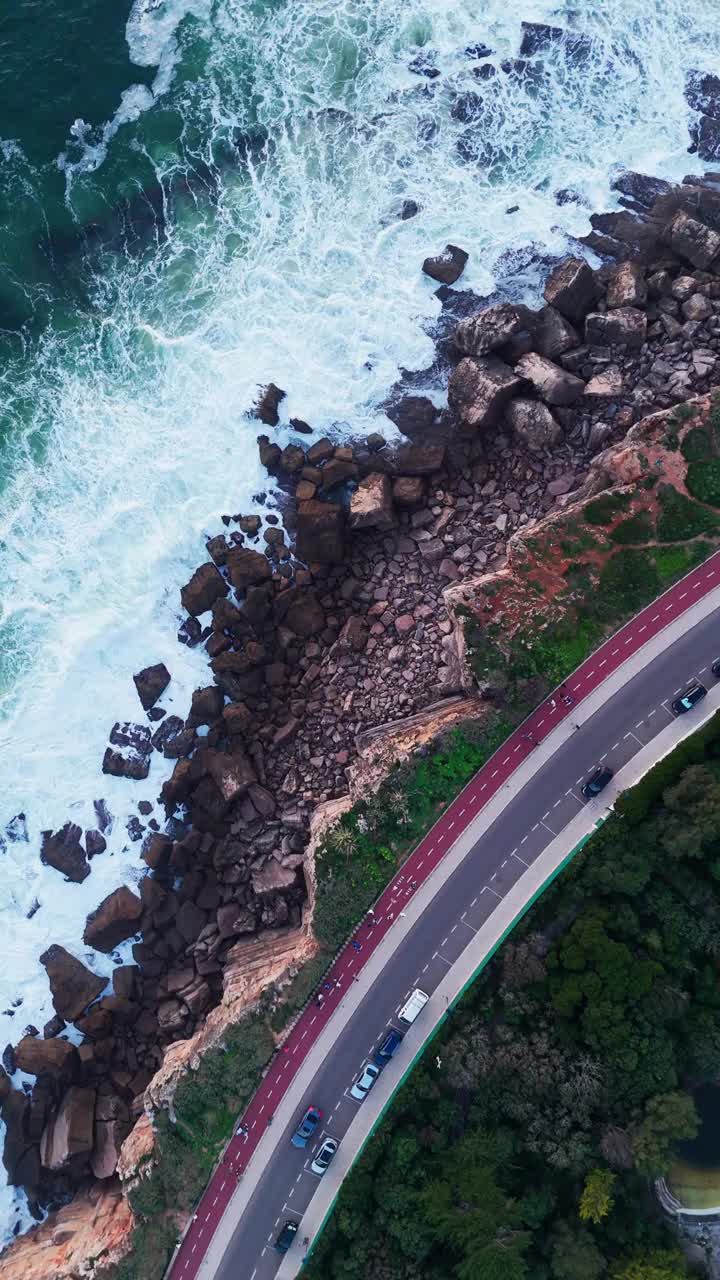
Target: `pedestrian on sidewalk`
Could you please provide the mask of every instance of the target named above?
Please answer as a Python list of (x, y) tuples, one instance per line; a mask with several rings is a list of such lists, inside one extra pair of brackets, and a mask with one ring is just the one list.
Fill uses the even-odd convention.
[(334, 984), (336, 989), (339, 989), (341, 986), (341, 981), (338, 979), (336, 979)]
[(324, 1000), (323, 993), (319, 992), (316, 998), (316, 1004), (318, 1007), (322, 1007)]

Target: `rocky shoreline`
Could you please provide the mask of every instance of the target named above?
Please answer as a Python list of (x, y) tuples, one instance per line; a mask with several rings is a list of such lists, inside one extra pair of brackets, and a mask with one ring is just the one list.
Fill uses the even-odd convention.
[[(271, 434), (281, 421), (283, 391), (270, 383), (253, 411), (266, 430), (257, 439), (261, 460), (276, 483), (261, 514), (225, 515), (202, 563), (181, 591), (180, 642), (206, 648), (209, 683), (195, 692), (186, 721), (165, 713), (161, 702), (172, 675), (161, 663), (134, 675), (144, 721), (112, 727), (103, 772), (133, 780), (146, 777), (156, 751), (176, 762), (154, 808), (142, 801), (128, 823), (128, 838), (140, 841), (147, 871), (136, 893), (122, 885), (88, 917), (82, 943), (109, 955), (131, 938), (133, 962), (115, 967), (111, 990), (76, 957), (53, 945), (43, 955), (56, 1015), (42, 1031), (31, 1028), (3, 1054), (0, 1094), (7, 1131), (3, 1159), (12, 1184), (25, 1187), (38, 1214), (100, 1181), (110, 1189), (131, 1126), (157, 1098), (151, 1085), (171, 1046), (195, 1037), (254, 947), (307, 931), (307, 854), (316, 806), (346, 798), (362, 735), (468, 690), (456, 622), (444, 594), (503, 564), (508, 538), (547, 515), (582, 483), (593, 457), (652, 409), (670, 407), (716, 384), (720, 342), (720, 177), (693, 178), (677, 186), (626, 173), (615, 183), (628, 207), (623, 212), (595, 215), (584, 245), (605, 260), (596, 270), (575, 254), (551, 265), (545, 286), (545, 305), (535, 310), (510, 297), (482, 299), (455, 287), (468, 256), (455, 245), (424, 263), (442, 302), (433, 368), (400, 382), (385, 409), (408, 444), (375, 435), (351, 445), (316, 435), (306, 423), (292, 421), (293, 441), (282, 449)], [(103, 854), (110, 815), (99, 801), (97, 827), (84, 833), (71, 823), (43, 838), (42, 859), (71, 880), (83, 881)], [(78, 1047), (65, 1036), (68, 1023), (83, 1035)], [(18, 1070), (37, 1076), (33, 1087), (19, 1084)], [(447, 408), (438, 408), (439, 390), (447, 381)]]

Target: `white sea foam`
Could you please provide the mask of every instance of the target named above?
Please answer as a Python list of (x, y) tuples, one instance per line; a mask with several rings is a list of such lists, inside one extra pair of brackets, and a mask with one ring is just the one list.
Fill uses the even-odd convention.
[[(683, 1), (574, 0), (571, 25), (596, 37), (596, 69), (566, 69), (559, 61), (542, 92), (523, 87), (500, 73), (494, 81), (475, 81), (463, 47), (483, 40), (496, 64), (517, 52), (521, 17), (567, 25), (564, 7), (530, 0), (519, 9), (496, 0), (406, 0), (296, 0), (284, 6), (259, 0), (223, 0), (211, 20), (206, 0), (166, 0), (153, 8), (137, 0), (126, 29), (134, 62), (159, 68), (155, 89), (203, 138), (197, 158), (226, 155), (238, 131), (268, 130), (268, 150), (222, 168), (211, 200), (173, 143), (152, 142), (150, 90), (130, 91), (119, 108), (124, 124), (139, 119), (144, 153), (152, 155), (166, 197), (167, 235), (145, 259), (105, 256), (94, 283), (93, 309), (47, 335), (34, 359), (7, 372), (0, 393), (17, 430), (0, 501), (0, 742), (3, 748), (0, 830), (20, 810), (27, 814), (29, 843), (10, 843), (0, 862), (0, 1011), (23, 999), (13, 1016), (0, 1012), (0, 1047), (53, 1013), (38, 954), (59, 941), (105, 974), (110, 960), (83, 952), (84, 915), (111, 889), (140, 875), (139, 847), (128, 841), (124, 823), (141, 798), (153, 799), (169, 766), (156, 757), (146, 784), (106, 779), (98, 771), (111, 723), (140, 714), (130, 676), (140, 667), (163, 659), (174, 676), (163, 703), (183, 715), (192, 688), (208, 678), (202, 655), (177, 645), (178, 588), (203, 555), (203, 534), (217, 531), (219, 513), (251, 509), (252, 493), (267, 484), (256, 463), (256, 424), (244, 416), (259, 384), (271, 379), (288, 390), (283, 419), (297, 414), (321, 430), (365, 431), (388, 424), (378, 407), (401, 367), (421, 369), (432, 360), (432, 345), (421, 325), (438, 311), (432, 284), (418, 270), (423, 257), (453, 240), (472, 254), (461, 284), (484, 293), (494, 288), (498, 255), (533, 243), (561, 253), (568, 235), (587, 231), (587, 212), (577, 205), (556, 206), (554, 190), (571, 186), (594, 208), (613, 207), (609, 179), (623, 165), (677, 178), (698, 165), (688, 156), (684, 72), (719, 52), (714, 0), (698, 0), (690, 16)], [(38, 861), (40, 831), (70, 820), (94, 826), (92, 801), (102, 795), (116, 818), (108, 847), (82, 886), (68, 884)], [(486, 132), (501, 154), (490, 176), (459, 158), (455, 145), (463, 126), (449, 115), (453, 88), (481, 92), (488, 115)], [(119, 144), (115, 119), (93, 137), (78, 124), (78, 153), (66, 158), (71, 204), (85, 184), (100, 180), (107, 150)], [(444, 75), (431, 83), (407, 70), (421, 44)], [(388, 211), (404, 196), (422, 205), (416, 219), (386, 223)], [(0, 1205), (7, 1226), (28, 1216), (5, 1189)], [(203, 73), (179, 82), (180, 59), (187, 56)], [(182, 165), (188, 167), (189, 196), (172, 185)]]

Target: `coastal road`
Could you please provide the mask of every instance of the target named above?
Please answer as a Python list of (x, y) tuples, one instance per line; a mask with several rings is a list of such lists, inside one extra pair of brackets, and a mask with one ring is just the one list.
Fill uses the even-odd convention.
[[(416, 849), (376, 905), (374, 917), (367, 917), (331, 968), (321, 1008), (313, 1001), (295, 1025), (241, 1119), (249, 1133), (232, 1139), (177, 1253), (172, 1268), (172, 1280), (193, 1280), (196, 1275), (228, 1280), (269, 1280), (282, 1261), (271, 1245), (286, 1219), (301, 1223), (290, 1257), (300, 1263), (303, 1215), (320, 1183), (308, 1167), (317, 1143), (327, 1132), (341, 1141), (360, 1105), (349, 1097), (349, 1086), (392, 1024), (410, 989), (418, 985), (431, 994), (472, 942), (476, 933), (541, 853), (585, 807), (579, 787), (596, 764), (606, 761), (617, 772), (674, 720), (668, 703), (693, 675), (714, 684), (708, 666), (720, 653), (720, 552), (631, 621), (570, 676), (562, 691), (571, 693), (574, 705), (567, 707), (559, 694), (547, 699), (477, 774)], [(399, 934), (402, 914), (462, 834), (504, 787), (507, 796), (498, 814), (450, 874), (440, 881), (410, 929), (392, 945), (393, 929)], [(294, 1148), (289, 1140), (301, 1114), (312, 1103), (324, 1112), (316, 1137), (305, 1152)], [(293, 1080), (325, 1028), (323, 1043), (332, 1046), (319, 1063), (310, 1087), (293, 1093)], [(685, 629), (678, 621), (687, 609), (705, 597), (706, 617)], [(362, 975), (378, 946), (383, 948), (383, 971), (371, 981)], [(352, 1015), (337, 1012), (354, 979)], [(549, 753), (534, 752), (564, 721)], [(635, 654), (633, 678), (623, 681), (621, 667)], [(222, 1219), (241, 1178), (248, 1195), (238, 1197)], [(604, 700), (601, 685), (613, 674), (613, 693)], [(578, 712), (589, 697), (594, 710), (585, 720)], [(261, 1142), (264, 1167), (251, 1156)], [(590, 803), (600, 817), (604, 812), (602, 799)], [(221, 1221), (223, 1225), (204, 1264), (208, 1248)], [(282, 1103), (282, 1119), (272, 1120)]]

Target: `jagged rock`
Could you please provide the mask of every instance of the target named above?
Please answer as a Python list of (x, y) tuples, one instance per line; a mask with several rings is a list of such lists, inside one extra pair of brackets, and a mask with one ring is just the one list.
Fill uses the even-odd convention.
[(576, 402), (583, 394), (585, 387), (583, 380), (566, 371), (545, 357), (533, 352), (523, 357), (516, 365), (516, 374), (533, 385), (539, 396), (548, 404), (554, 406), (567, 406)]
[(458, 280), (463, 271), (469, 256), (465, 251), (454, 245), (448, 244), (442, 254), (433, 257), (429, 257), (424, 260), (422, 267), (424, 273), (442, 284), (451, 285)]
[(307, 451), (307, 462), (313, 466), (316, 466), (331, 459), (335, 452), (335, 446), (331, 440), (326, 437), (323, 437), (314, 443)]
[(482, 311), (461, 321), (455, 331), (454, 337), (455, 345), (465, 356), (483, 356), (503, 346), (526, 326), (526, 309), (509, 303), (503, 303), (488, 307)]
[(279, 422), (279, 416), (278, 409), (281, 402), (286, 397), (286, 393), (275, 384), (271, 382), (262, 388), (255, 409), (255, 416), (261, 420), (265, 425), (277, 426)]
[(284, 867), (273, 858), (262, 869), (252, 872), (251, 880), (253, 891), (258, 897), (284, 891), (295, 885), (297, 879), (295, 869)]
[(183, 1028), (186, 1015), (184, 1008), (178, 999), (174, 998), (160, 1002), (157, 1013), (159, 1030), (167, 1034), (174, 1034)]
[(606, 299), (608, 308), (635, 307), (644, 305), (647, 298), (647, 288), (644, 269), (640, 263), (627, 261), (619, 264), (610, 270), (608, 278)]
[(524, 398), (517, 398), (509, 404), (505, 414), (506, 420), (519, 440), (532, 452), (541, 452), (554, 446), (562, 440), (563, 436), (561, 427), (545, 404)]
[(376, 472), (370, 474), (361, 480), (356, 490), (351, 496), (349, 523), (352, 528), (368, 528), (387, 529), (394, 524), (394, 515), (389, 477), (385, 473)]
[(622, 193), (627, 199), (620, 202), (631, 206), (650, 210), (657, 199), (670, 193), (674, 187), (670, 182), (630, 170), (625, 170), (611, 184), (612, 188)]
[[(97, 1121), (95, 1125), (94, 1145), (90, 1159), (91, 1166), (94, 1177), (99, 1180), (106, 1179), (112, 1177), (117, 1167), (121, 1147), (130, 1130), (130, 1122), (117, 1119), (112, 1119), (107, 1121)], [(98, 1097), (98, 1106), (102, 1100)]]
[(170, 681), (171, 677), (164, 663), (159, 663), (141, 670), (133, 678), (143, 709), (147, 711), (155, 704), (166, 688)]
[(510, 399), (522, 391), (524, 383), (514, 370), (496, 357), (479, 358), (463, 358), (450, 376), (448, 391), (448, 400), (451, 408), (467, 427), (487, 428), (495, 425)]
[(585, 387), (585, 397), (606, 400), (618, 399), (622, 395), (623, 389), (623, 376), (617, 368), (609, 368), (595, 375), (589, 380)]
[[(257, 441), (260, 463), (270, 474), (275, 474), (280, 470), (282, 450), (278, 444), (270, 441), (266, 435), (261, 435), (257, 437)], [(242, 520), (240, 526), (242, 531)]]
[(19, 1090), (11, 1089), (4, 1100), (2, 1108), (2, 1118), (6, 1126), (6, 1131), (2, 1159), (8, 1174), (8, 1181), (11, 1186), (37, 1187), (40, 1179), (40, 1159), (38, 1145), (30, 1136), (28, 1131), (29, 1127), (30, 1100)]
[(697, 321), (701, 323), (710, 317), (713, 313), (712, 306), (709, 300), (703, 294), (695, 293), (688, 298), (682, 305), (682, 310), (684, 318), (689, 321)]
[(109, 953), (118, 945), (138, 932), (140, 927), (139, 921), (143, 911), (141, 899), (125, 886), (121, 886), (105, 898), (87, 918), (83, 938), (84, 944), (102, 952)]
[(340, 652), (361, 652), (365, 649), (368, 638), (368, 630), (362, 618), (357, 615), (351, 615), (343, 625), (337, 643), (337, 647)]
[(243, 735), (249, 732), (253, 724), (253, 717), (247, 706), (242, 701), (223, 707), (222, 716), (228, 735)]
[(358, 472), (357, 464), (352, 459), (338, 456), (340, 450), (336, 450), (334, 457), (324, 464), (321, 474), (321, 487), (325, 492), (348, 480), (357, 478)]
[(69, 880), (75, 883), (82, 883), (90, 873), (90, 867), (80, 840), (82, 833), (80, 827), (71, 823), (66, 823), (62, 829), (54, 833), (47, 831), (43, 831), (40, 857), (43, 864), (48, 865), (59, 871)]
[(531, 58), (538, 54), (546, 53), (558, 48), (569, 62), (587, 58), (592, 52), (593, 42), (590, 36), (541, 23), (523, 21), (521, 25), (522, 37), (519, 54), (520, 59)]
[(591, 345), (607, 346), (617, 344), (623, 344), (632, 349), (637, 349), (644, 343), (647, 333), (647, 317), (644, 312), (632, 307), (621, 307), (606, 313), (591, 313), (586, 317), (585, 335), (586, 341)]
[(708, 269), (720, 253), (720, 233), (691, 217), (680, 209), (663, 231), (663, 239), (675, 253), (688, 261), (696, 268), (702, 270)]
[[(131, 1000), (135, 998), (140, 971), (138, 966), (126, 964), (117, 967), (113, 970), (112, 979), (113, 991), (117, 997), (127, 1000)], [(157, 883), (151, 877), (146, 876), (141, 883), (141, 889), (144, 884), (154, 885), (158, 888)]]
[(172, 838), (162, 833), (157, 833), (149, 837), (143, 850), (142, 859), (151, 870), (165, 871), (173, 846)]
[(425, 482), (421, 476), (401, 476), (395, 478), (392, 483), (392, 495), (394, 503), (402, 507), (410, 507), (418, 505), (423, 502), (425, 495)]
[(62, 1169), (75, 1156), (90, 1153), (94, 1144), (94, 1118), (96, 1091), (92, 1088), (73, 1086), (66, 1091), (56, 1115), (51, 1118), (43, 1132), (40, 1144), (41, 1165), (52, 1170)]
[(404, 396), (398, 401), (386, 407), (386, 415), (398, 428), (402, 434), (412, 440), (418, 439), (422, 441), (432, 434), (438, 415), (438, 410), (428, 396)]
[(190, 944), (196, 941), (205, 926), (208, 916), (193, 902), (187, 900), (182, 902), (175, 916), (174, 925), (186, 943)]
[(568, 257), (560, 262), (550, 274), (545, 285), (544, 296), (547, 302), (571, 321), (580, 323), (597, 298), (597, 288), (592, 271), (585, 260), (573, 257)]
[(254, 913), (247, 908), (235, 903), (229, 903), (218, 908), (216, 915), (217, 925), (220, 938), (223, 939), (235, 936), (239, 934), (254, 932), (256, 927), (256, 919)]
[(107, 847), (107, 843), (103, 835), (97, 829), (89, 829), (85, 831), (85, 845), (87, 858), (90, 859), (103, 853)]
[(391, 460), (393, 474), (405, 474), (409, 476), (417, 476), (430, 475), (440, 470), (445, 461), (446, 449), (444, 445), (426, 445), (415, 444), (407, 446), (402, 446), (396, 450)]
[(344, 514), (341, 506), (336, 503), (311, 500), (298, 504), (296, 544), (298, 557), (307, 563), (316, 563), (325, 564), (342, 562), (344, 555)]
[(291, 717), (276, 730), (273, 739), (273, 746), (276, 748), (281, 748), (285, 746), (294, 739), (300, 727), (300, 721), (295, 717)]
[(74, 1022), (100, 994), (106, 986), (106, 979), (95, 974), (80, 961), (59, 945), (53, 943), (40, 957), (40, 962), (45, 968), (48, 976), (53, 1005), (58, 1015), (67, 1022)]
[(539, 311), (532, 330), (535, 349), (542, 355), (551, 360), (580, 344), (579, 335), (573, 326), (555, 307), (548, 305)]
[(32, 1036), (24, 1036), (15, 1048), (15, 1059), (17, 1068), (32, 1075), (48, 1074), (57, 1077), (71, 1078), (79, 1065), (77, 1050), (74, 1045), (66, 1040), (57, 1038), (42, 1039)]
[(219, 792), (223, 805), (227, 808), (243, 795), (251, 783), (256, 781), (256, 774), (248, 757), (242, 751), (235, 751), (230, 755), (207, 747), (197, 752), (192, 764), (194, 777), (210, 776)]
[(237, 591), (244, 592), (251, 586), (257, 585), (269, 579), (273, 573), (266, 555), (248, 548), (236, 547), (228, 551), (227, 564), (229, 579)]
[(276, 803), (271, 793), (259, 783), (254, 782), (249, 784), (248, 793), (249, 797), (256, 811), (264, 818), (270, 818), (275, 814), (276, 808)]
[(181, 588), (181, 602), (184, 609), (192, 616), (200, 615), (210, 609), (216, 600), (228, 594), (228, 586), (216, 566), (210, 562), (206, 562), (197, 569), (187, 584)]
[(190, 713), (188, 717), (188, 724), (193, 726), (212, 725), (223, 712), (224, 702), (222, 691), (214, 684), (194, 691), (192, 696)]
[(305, 463), (305, 452), (300, 446), (292, 444), (288, 444), (281, 452), (279, 465), (281, 470), (289, 474), (293, 474), (301, 470)]

